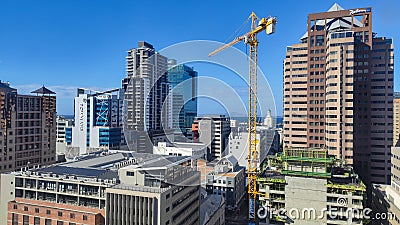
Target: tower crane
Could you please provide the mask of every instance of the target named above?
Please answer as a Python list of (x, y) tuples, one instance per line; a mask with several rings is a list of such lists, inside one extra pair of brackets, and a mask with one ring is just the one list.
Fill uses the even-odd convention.
[(257, 177), (258, 171), (257, 167), (258, 161), (257, 143), (258, 141), (256, 137), (257, 133), (256, 127), (257, 123), (257, 61), (258, 47), (257, 34), (265, 30), (268, 35), (275, 32), (275, 26), (277, 21), (275, 17), (269, 17), (259, 19), (253, 11), (248, 18), (251, 20), (251, 30), (247, 33), (241, 36), (237, 37), (232, 41), (215, 50), (208, 55), (210, 57), (238, 43), (239, 42), (244, 40), (245, 44), (250, 46), (249, 74), (248, 109), (248, 130), (249, 134), (248, 141), (248, 166), (247, 170), (249, 203), (249, 221), (248, 225), (256, 224), (257, 220), (256, 216), (257, 184)]

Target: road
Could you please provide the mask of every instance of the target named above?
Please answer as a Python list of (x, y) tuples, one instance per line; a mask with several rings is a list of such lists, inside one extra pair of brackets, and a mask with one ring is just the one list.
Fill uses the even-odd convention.
[(239, 204), (239, 209), (235, 211), (227, 210), (225, 211), (226, 219), (225, 217), (226, 225), (247, 225), (248, 223), (248, 196), (246, 193), (245, 197), (243, 197)]

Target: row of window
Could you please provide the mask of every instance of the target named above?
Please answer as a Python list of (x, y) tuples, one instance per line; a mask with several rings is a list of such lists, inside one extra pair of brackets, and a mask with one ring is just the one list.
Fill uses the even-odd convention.
[[(20, 215), (12, 213), (12, 225), (20, 225), (18, 222), (18, 216)], [(31, 225), (29, 222), (29, 216), (25, 215), (23, 215), (23, 220), (22, 225)], [(76, 223), (72, 222), (66, 223), (68, 222), (61, 221), (57, 221), (56, 225), (76, 225)], [(36, 217), (34, 217), (34, 221), (33, 225), (41, 225), (41, 219), (42, 218)], [(47, 219), (42, 219), (44, 222), (45, 225), (52, 225), (52, 219), (49, 219), (45, 218)]]
[[(72, 213), (69, 214), (69, 215), (71, 219), (75, 219), (76, 218), (76, 214)], [(89, 220), (88, 219), (88, 216), (86, 215), (82, 215), (82, 219), (85, 221)], [(60, 218), (61, 217), (63, 216), (63, 212), (62, 211), (58, 211), (57, 214)], [(51, 215), (51, 210), (47, 209), (46, 210), (46, 215)], [(23, 209), (25, 211), (29, 211), (29, 207), (28, 206), (24, 206)], [(18, 205), (14, 204), (13, 207), (14, 210), (17, 210), (18, 209)], [(40, 213), (40, 209), (39, 208), (35, 208), (35, 213)], [(18, 216), (17, 213), (16, 215)]]

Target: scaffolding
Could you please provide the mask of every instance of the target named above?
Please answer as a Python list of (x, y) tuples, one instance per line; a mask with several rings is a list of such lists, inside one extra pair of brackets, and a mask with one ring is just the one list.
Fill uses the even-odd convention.
[(330, 181), (326, 185), (329, 191), (330, 189), (331, 193), (337, 193), (345, 191), (349, 191), (354, 193), (358, 192), (359, 194), (360, 192), (362, 193), (366, 192), (366, 187), (364, 183), (360, 180), (359, 179), (359, 183), (349, 184), (340, 184), (334, 183)]
[[(336, 203), (339, 195), (343, 198), (349, 198), (353, 205), (359, 203), (353, 203), (353, 196), (355, 196), (354, 201), (360, 201), (364, 206), (366, 197), (366, 187), (352, 169), (341, 165), (337, 159), (329, 155), (327, 149), (316, 149), (310, 148), (306, 149), (294, 148), (285, 148), (282, 153), (277, 155), (268, 157), (266, 163), (264, 163), (262, 172), (259, 175), (257, 180), (258, 188), (258, 194), (260, 198), (260, 204), (271, 209), (271, 216), (270, 220), (275, 224), (284, 224), (284, 222), (273, 210), (276, 209), (285, 208), (286, 204), (286, 188), (288, 184), (286, 180), (286, 176), (295, 176), (313, 179), (324, 179), (328, 182), (325, 183), (327, 195), (327, 208), (330, 202)], [(308, 183), (308, 180), (303, 181)]]
[(282, 163), (282, 167), (281, 174), (286, 175), (300, 176), (311, 177), (316, 177), (327, 178), (331, 177), (330, 169), (334, 163), (334, 158), (330, 157), (327, 150), (323, 149), (308, 149), (292, 148), (288, 149), (286, 148), (283, 152), (278, 158)]

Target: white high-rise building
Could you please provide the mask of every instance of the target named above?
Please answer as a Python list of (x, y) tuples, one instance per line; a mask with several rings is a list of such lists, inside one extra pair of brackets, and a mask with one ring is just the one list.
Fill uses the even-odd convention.
[(115, 149), (120, 148), (124, 141), (123, 139), (121, 119), (122, 101), (119, 97), (120, 88), (104, 92), (100, 92), (78, 89), (78, 94), (75, 98), (75, 123), (72, 129), (72, 145), (67, 147), (66, 158), (72, 158), (89, 153), (105, 149)]

